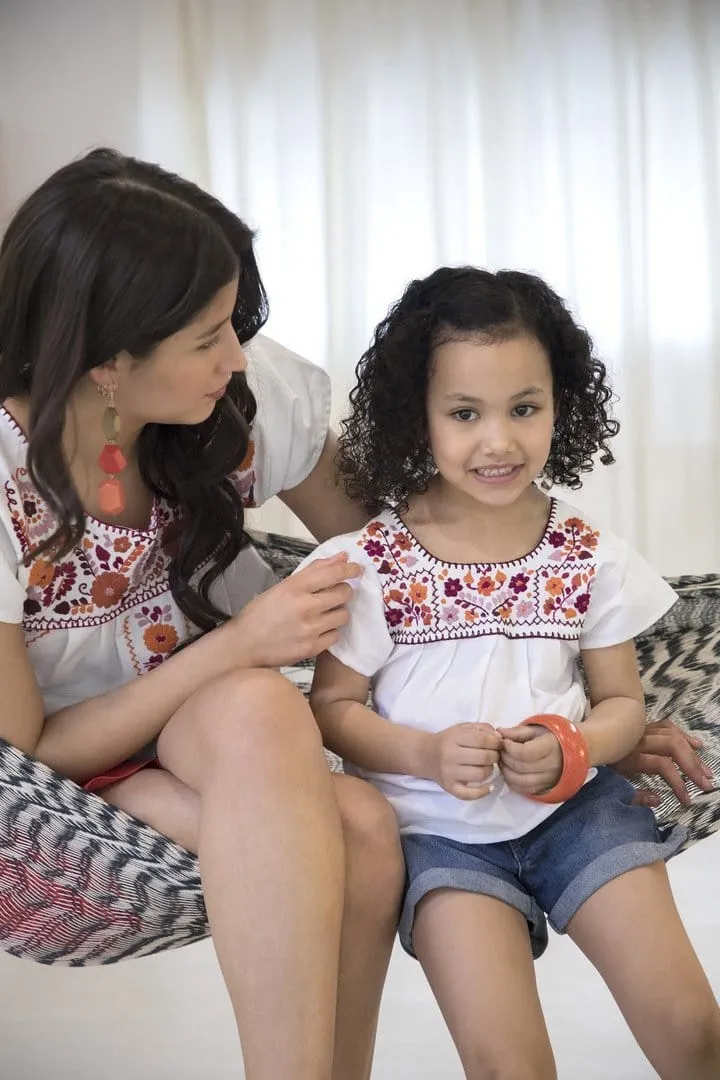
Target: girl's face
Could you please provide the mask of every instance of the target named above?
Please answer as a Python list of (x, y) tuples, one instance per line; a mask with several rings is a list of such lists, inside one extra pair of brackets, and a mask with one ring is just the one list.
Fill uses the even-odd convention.
[(483, 505), (501, 507), (509, 506), (537, 479), (549, 457), (554, 418), (552, 375), (547, 353), (535, 339), (520, 337), (496, 344), (480, 343), (471, 339), (454, 341), (438, 346), (432, 354), (427, 400), (430, 446), (441, 477), (448, 485)]
[(147, 359), (138, 361), (123, 352), (114, 360), (117, 383), (116, 403), (124, 431), (139, 429), (147, 423), (198, 424), (208, 419), (225, 389), (233, 373), (245, 370), (247, 362), (230, 321), (236, 302), (238, 281), (236, 277), (217, 292), (206, 308), (188, 325), (159, 344)]

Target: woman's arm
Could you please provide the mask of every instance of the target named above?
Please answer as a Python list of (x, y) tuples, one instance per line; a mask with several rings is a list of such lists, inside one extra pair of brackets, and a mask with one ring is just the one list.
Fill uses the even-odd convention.
[(337, 437), (330, 430), (320, 456), (314, 468), (304, 481), (290, 491), (282, 492), (279, 497), (298, 517), (309, 531), (320, 542), (335, 536), (361, 528), (369, 519), (369, 514), (361, 507), (351, 501), (345, 493), (340, 479), (337, 474), (335, 460), (337, 448)]
[(156, 669), (113, 690), (46, 716), (20, 625), (0, 623), (0, 684), (4, 689), (0, 712), (0, 736), (64, 775), (81, 782), (126, 759), (156, 737), (173, 714), (202, 684), (242, 667), (278, 667), (317, 654), (337, 640), (338, 629), (348, 620), (345, 608), (352, 591), (346, 581), (360, 571), (343, 557), (318, 561), (255, 599), (238, 615), (175, 654)]

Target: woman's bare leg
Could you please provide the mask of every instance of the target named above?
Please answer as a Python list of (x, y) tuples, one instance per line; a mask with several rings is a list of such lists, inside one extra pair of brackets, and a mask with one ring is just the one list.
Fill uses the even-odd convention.
[(244, 671), (220, 679), (197, 692), (170, 720), (158, 740), (159, 761), (173, 776), (199, 794), (198, 856), (214, 943), (234, 1009), (241, 1040), (247, 1080), (331, 1080), (345, 867), (342, 830), (332, 781), (312, 714), (296, 688), (274, 672)]
[[(346, 854), (346, 873), (336, 1017), (333, 1080), (366, 1080), (370, 1075), (381, 996), (394, 939), (404, 878), (404, 866), (395, 815), (387, 801), (366, 782), (339, 774), (333, 777), (343, 830)], [(170, 773), (161, 769), (146, 769), (112, 786), (101, 793), (103, 798), (155, 828), (192, 852), (197, 852), (200, 816), (200, 797)]]
[(336, 1023), (333, 1080), (366, 1080), (370, 1076), (381, 997), (394, 940), (405, 873), (395, 814), (387, 800), (367, 783), (355, 777), (335, 776), (335, 790), (340, 810), (346, 854), (346, 877)]

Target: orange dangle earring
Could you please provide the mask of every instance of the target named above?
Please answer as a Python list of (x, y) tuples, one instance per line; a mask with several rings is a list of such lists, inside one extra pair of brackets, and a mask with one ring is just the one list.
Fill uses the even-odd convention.
[(107, 402), (102, 420), (103, 432), (106, 441), (98, 460), (101, 468), (108, 475), (100, 484), (98, 489), (99, 505), (102, 512), (110, 516), (118, 516), (125, 507), (125, 497), (122, 483), (117, 475), (127, 467), (127, 461), (117, 441), (120, 431), (120, 420), (115, 404), (115, 394), (116, 386), (98, 386), (99, 393)]

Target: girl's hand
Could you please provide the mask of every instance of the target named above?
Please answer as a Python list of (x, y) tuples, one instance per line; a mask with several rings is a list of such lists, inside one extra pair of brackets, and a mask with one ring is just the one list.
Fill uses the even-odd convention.
[(347, 605), (352, 595), (352, 588), (347, 582), (362, 573), (362, 567), (348, 561), (347, 553), (342, 552), (330, 558), (317, 560), (296, 574), (279, 583), (253, 599), (242, 611), (221, 628), (221, 632), (235, 634), (246, 665), (250, 667), (278, 667), (315, 657), (337, 642), (340, 630), (348, 621)]
[(512, 790), (524, 795), (535, 795), (550, 790), (559, 781), (563, 766), (562, 750), (558, 741), (552, 733), (538, 725), (522, 725), (514, 728), (497, 729), (503, 740), (500, 758), (500, 767), (505, 781)]
[[(642, 738), (632, 752), (613, 766), (619, 773), (632, 779), (641, 774), (661, 776), (683, 805), (690, 806), (692, 801), (683, 778), (683, 774), (695, 783), (701, 790), (712, 791), (716, 786), (712, 770), (703, 764), (695, 752), (702, 749), (702, 741), (686, 734), (671, 721), (654, 721), (647, 724)], [(654, 808), (660, 804), (661, 798), (655, 791), (645, 790), (637, 793), (634, 802)]]
[(461, 723), (431, 735), (428, 740), (423, 774), (456, 797), (463, 800), (477, 800), (488, 794), (493, 788), (488, 782), (494, 767), (498, 764), (501, 739), (491, 725), (474, 723)]

